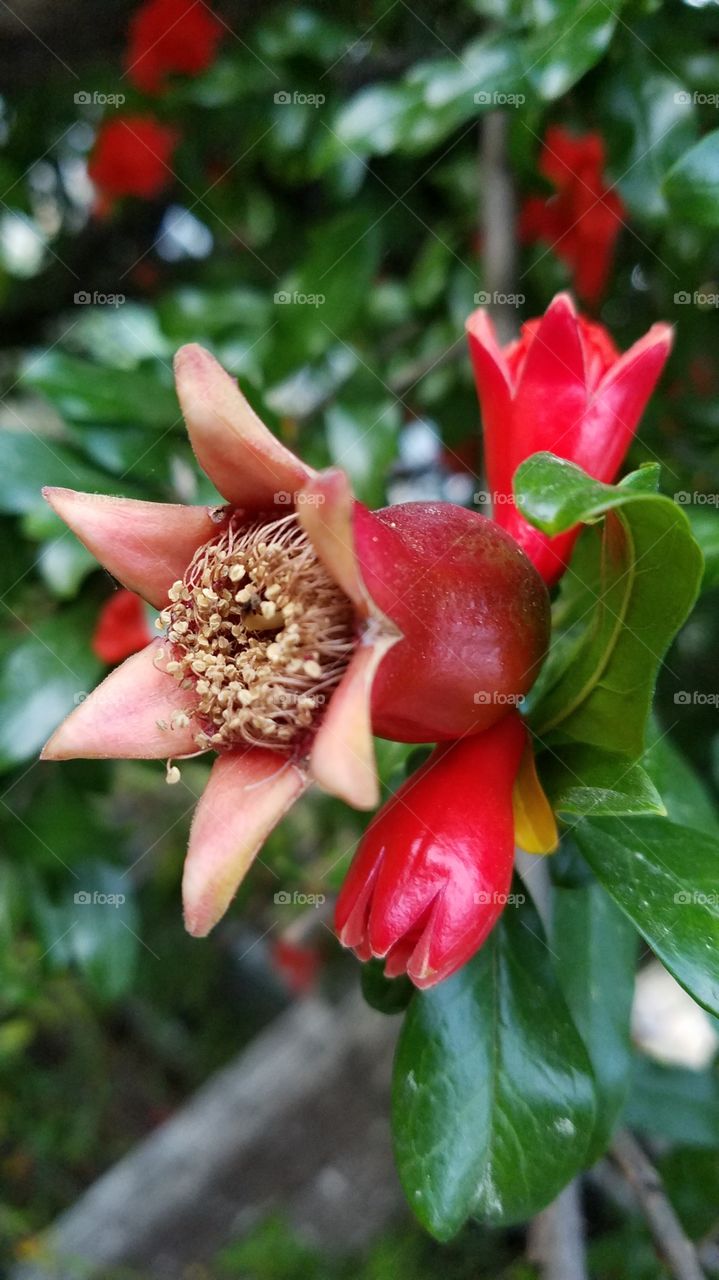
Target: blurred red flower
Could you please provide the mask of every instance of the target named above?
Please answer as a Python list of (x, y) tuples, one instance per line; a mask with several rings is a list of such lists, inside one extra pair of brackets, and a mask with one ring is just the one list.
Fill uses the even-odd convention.
[(146, 616), (144, 603), (138, 595), (128, 589), (120, 589), (114, 593), (102, 608), (92, 637), (92, 650), (105, 663), (114, 664), (143, 649), (154, 638)]
[(196, 75), (208, 67), (214, 60), (219, 42), (223, 33), (222, 25), (202, 0), (148, 0), (134, 12), (130, 23), (128, 45), (125, 58), (126, 72), (130, 80), (138, 89), (151, 94), (161, 93), (166, 88), (168, 74), (175, 73)]
[(522, 209), (519, 224), (519, 239), (529, 244), (545, 240), (570, 270), (574, 287), (579, 297), (590, 306), (597, 306), (604, 293), (611, 268), (616, 239), (626, 212), (619, 196), (605, 181), (605, 150), (603, 138), (596, 132), (575, 136), (561, 126), (552, 126), (547, 130), (538, 166), (540, 174), (555, 186), (556, 194), (547, 199), (537, 196), (528, 197)]
[(104, 124), (100, 128), (88, 166), (89, 175), (106, 202), (128, 194), (147, 199), (157, 196), (173, 177), (170, 162), (178, 137), (177, 131), (148, 116), (125, 116)]

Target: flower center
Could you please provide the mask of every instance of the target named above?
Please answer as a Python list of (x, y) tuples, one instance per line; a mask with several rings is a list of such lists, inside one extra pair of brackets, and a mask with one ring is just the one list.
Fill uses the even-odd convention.
[(340, 681), (357, 641), (353, 607), (322, 565), (294, 513), (273, 521), (259, 519), (249, 523), (234, 511), (221, 535), (199, 548), (184, 575), (169, 591), (170, 602), (161, 615), (171, 653), (163, 668), (199, 696), (199, 704), (187, 713), (198, 720), (197, 747), (221, 750), (247, 743), (283, 751), (297, 748), (317, 726), (329, 696)]

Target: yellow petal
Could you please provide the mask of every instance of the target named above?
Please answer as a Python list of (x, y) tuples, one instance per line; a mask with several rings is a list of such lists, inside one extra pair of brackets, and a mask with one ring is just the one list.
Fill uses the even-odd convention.
[(533, 748), (531, 742), (527, 742), (513, 792), (513, 804), (515, 828), (515, 843), (528, 854), (550, 854), (558, 848), (559, 835), (554, 815), (537, 775)]

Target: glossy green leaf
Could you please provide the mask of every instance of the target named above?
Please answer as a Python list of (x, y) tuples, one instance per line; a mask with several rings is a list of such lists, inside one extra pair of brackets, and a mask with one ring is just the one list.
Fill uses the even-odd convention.
[[(592, 480), (578, 467), (547, 454), (537, 454), (522, 465), (515, 476), (515, 490), (523, 513), (546, 532), (557, 533), (577, 523), (604, 518), (601, 540), (585, 541), (583, 598), (591, 601), (580, 620), (576, 641), (562, 637), (562, 666), (552, 665), (553, 683), (544, 682), (531, 704), (530, 718), (541, 741), (551, 732), (556, 741), (579, 741), (637, 761), (641, 755), (657, 673), (666, 649), (687, 616), (697, 596), (703, 570), (702, 556), (682, 509), (655, 491), (657, 468), (652, 466), (633, 473), (615, 487)], [(586, 557), (586, 547), (594, 547), (594, 565)]]
[(111, 378), (102, 365), (72, 356), (56, 349), (29, 360), (23, 375), (23, 381), (43, 393), (67, 420), (91, 423), (139, 423), (149, 427), (167, 428), (174, 423), (181, 424), (181, 417), (169, 366), (157, 364), (151, 369), (113, 369)]
[[(49, 511), (40, 491), (44, 485), (71, 488), (87, 492), (114, 493), (117, 489), (117, 480), (87, 463), (80, 454), (54, 439), (46, 439), (35, 434), (8, 431), (0, 433), (0, 511), (7, 514), (44, 513)], [(135, 496), (137, 492), (129, 481), (122, 489), (129, 496)]]
[(544, 101), (551, 101), (565, 94), (606, 52), (616, 28), (619, 4), (609, 7), (590, 0), (581, 0), (570, 8), (569, 13), (559, 12), (551, 21), (540, 24), (536, 32), (525, 41), (523, 47), (526, 80)]
[(683, 84), (660, 66), (648, 66), (640, 45), (603, 79), (601, 99), (611, 130), (610, 137), (620, 195), (632, 215), (645, 221), (666, 216), (668, 209), (662, 183), (669, 169), (692, 144), (696, 136), (695, 108)]
[(34, 898), (33, 906), (49, 965), (58, 969), (76, 964), (103, 1000), (116, 1000), (132, 983), (140, 943), (139, 927), (129, 879), (116, 868), (104, 863), (90, 862), (78, 865), (76, 877), (71, 880), (65, 897), (58, 903), (41, 894)]
[(719, 128), (704, 137), (684, 154), (672, 168), (665, 179), (664, 188), (671, 208), (682, 220), (696, 223), (700, 226), (715, 229), (719, 226)]
[(399, 1173), (411, 1206), (425, 1227), (440, 1240), (450, 1238), (470, 1215), (495, 1224), (524, 1220), (550, 1201), (582, 1165), (594, 1123), (594, 1089), (587, 1055), (559, 989), (537, 914), (527, 902), (518, 907), (508, 906), (500, 922), (476, 957), (453, 977), (413, 999), (400, 1037), (395, 1064), (393, 1095), (393, 1128)]
[(363, 997), (369, 1006), (382, 1013), (390, 1015), (403, 1012), (409, 1004), (415, 989), (409, 979), (405, 977), (389, 979), (384, 976), (384, 963), (374, 959), (362, 964), (360, 978)]
[(630, 919), (665, 966), (701, 1006), (719, 1015), (719, 842), (701, 832), (676, 825), (662, 818), (582, 819), (574, 829), (574, 839), (599, 880)]
[(596, 1083), (597, 1107), (595, 1126), (587, 1158), (589, 1164), (594, 1162), (605, 1150), (628, 1092), (632, 1058), (630, 1040), (630, 1021), (637, 950), (637, 937), (635, 929), (601, 886), (595, 883), (581, 888), (556, 890), (553, 899), (552, 946), (557, 955), (557, 968), (566, 1000), (589, 1055)]
[(670, 821), (678, 825), (698, 829), (710, 835), (719, 836), (719, 815), (703, 783), (682, 753), (674, 744), (669, 734), (663, 731), (650, 719), (648, 727), (647, 746), (642, 762), (644, 768), (661, 794)]
[(647, 773), (640, 765), (629, 763), (624, 757), (592, 747), (579, 744), (571, 748), (543, 753), (539, 759), (542, 784), (556, 812), (567, 815), (620, 815), (650, 813), (665, 814), (662, 797)]

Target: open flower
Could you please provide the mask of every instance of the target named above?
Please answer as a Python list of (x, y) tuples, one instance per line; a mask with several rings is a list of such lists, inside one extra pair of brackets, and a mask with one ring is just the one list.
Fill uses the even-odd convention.
[(125, 62), (128, 78), (137, 88), (154, 95), (166, 89), (168, 76), (173, 73), (196, 75), (212, 64), (223, 32), (222, 24), (203, 0), (147, 0), (136, 9), (131, 19)]
[(495, 521), (512, 534), (549, 584), (557, 580), (567, 565), (578, 528), (551, 539), (525, 521), (513, 503), (512, 481), (517, 467), (534, 452), (550, 451), (579, 465), (595, 478), (609, 483), (614, 478), (628, 450), (642, 414), (671, 348), (672, 330), (667, 324), (658, 324), (621, 356), (605, 328), (578, 315), (568, 294), (558, 294), (542, 317), (524, 324), (520, 338), (500, 349), (487, 311), (478, 308), (467, 320), (470, 349), (483, 418), (485, 465)]
[(603, 138), (596, 131), (576, 136), (560, 126), (552, 126), (547, 130), (538, 165), (539, 171), (557, 190), (548, 200), (538, 196), (529, 197), (522, 209), (519, 226), (519, 238), (526, 243), (543, 240), (570, 269), (573, 285), (580, 299), (594, 308), (601, 301), (611, 269), (615, 245), (625, 214), (624, 206), (616, 191), (607, 185), (605, 179), (605, 150)]
[(536, 852), (536, 836), (556, 847), (556, 830), (550, 809), (537, 783), (526, 727), (515, 709), (484, 733), (436, 748), (419, 770), (410, 776), (370, 823), (339, 894), (334, 921), (340, 941), (364, 961), (372, 957), (385, 959), (385, 976), (392, 978), (406, 973), (418, 988), (428, 988), (452, 974), (479, 949), (506, 905), (511, 883), (515, 842), (518, 838)]
[(372, 808), (379, 800), (371, 732), (405, 741), (436, 741), (481, 732), (506, 713), (508, 703), (531, 687), (548, 641), (548, 599), (544, 583), (508, 534), (475, 513), (447, 504), (412, 503), (373, 513), (353, 500), (345, 475), (337, 470), (315, 473), (287, 450), (257, 418), (234, 382), (202, 347), (188, 346), (175, 358), (178, 394), (197, 459), (229, 504), (215, 509), (143, 502), (52, 489), (45, 492), (53, 508), (113, 575), (160, 610), (165, 634), (113, 672), (63, 723), (43, 750), (44, 759), (83, 757), (177, 758), (212, 749), (219, 753), (193, 821), (183, 887), (187, 928), (197, 936), (206, 933), (224, 912), (246, 870), (270, 830), (311, 781), (359, 808)]
[(92, 637), (92, 650), (105, 663), (114, 664), (143, 649), (153, 638), (146, 615), (144, 602), (136, 593), (121, 588), (111, 596), (102, 607)]

